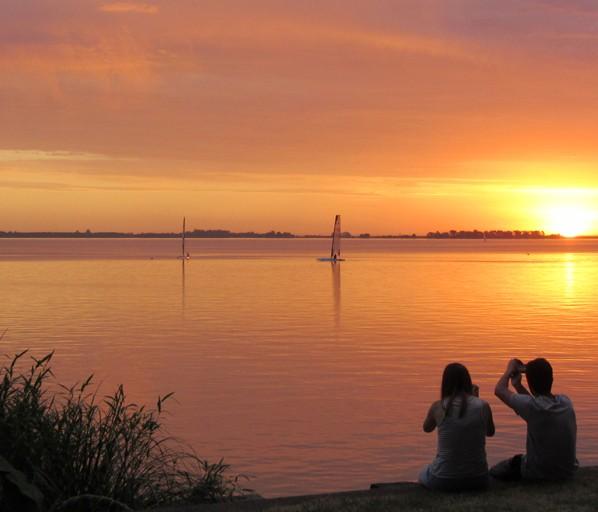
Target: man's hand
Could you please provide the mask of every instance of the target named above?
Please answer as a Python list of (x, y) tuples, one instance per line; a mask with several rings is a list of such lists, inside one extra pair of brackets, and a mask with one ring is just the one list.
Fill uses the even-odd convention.
[(509, 361), (505, 373), (509, 375), (509, 377), (513, 377), (516, 373), (520, 373), (520, 369), (523, 365), (521, 361), (516, 358), (514, 358)]
[(511, 382), (512, 386), (516, 389), (521, 386), (522, 386), (522, 374), (520, 371), (516, 371), (511, 377)]
[(509, 381), (517, 372), (518, 374), (521, 365), (521, 361), (517, 359), (511, 359), (508, 364), (506, 369), (504, 373), (498, 381), (495, 387), (495, 395), (507, 405), (510, 406), (510, 398), (514, 393), (509, 388)]
[(520, 360), (516, 359), (518, 365), (515, 371), (511, 376), (511, 383), (515, 390), (520, 394), (530, 394), (528, 390), (523, 386), (522, 381), (522, 370), (526, 367)]

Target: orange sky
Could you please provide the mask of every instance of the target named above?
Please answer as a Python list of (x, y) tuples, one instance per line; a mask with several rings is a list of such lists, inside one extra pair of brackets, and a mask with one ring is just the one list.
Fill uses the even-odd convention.
[(329, 232), (334, 213), (343, 213), (344, 228), (356, 233), (426, 232), (431, 229), (516, 228), (579, 233), (598, 232), (598, 67), (598, 5), (590, 0), (537, 0), (283, 1), (165, 1), (20, 0), (3, 4), (0, 28), (0, 230), (177, 230), (184, 214), (191, 228), (213, 228)]

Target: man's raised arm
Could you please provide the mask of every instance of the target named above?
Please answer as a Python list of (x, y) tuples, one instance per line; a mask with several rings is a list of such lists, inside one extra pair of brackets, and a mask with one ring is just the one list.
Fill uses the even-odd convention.
[[(495, 395), (508, 406), (511, 407), (510, 400), (511, 396), (515, 394), (514, 392), (509, 389), (509, 381), (518, 371), (521, 364), (519, 360), (515, 359), (511, 359), (509, 362), (505, 371), (498, 381), (495, 387)], [(520, 384), (523, 389), (525, 388)]]
[(518, 394), (525, 395), (530, 395), (530, 392), (523, 386), (522, 381), (522, 373), (521, 369), (524, 365), (518, 361), (520, 364), (519, 368), (511, 378), (511, 383)]

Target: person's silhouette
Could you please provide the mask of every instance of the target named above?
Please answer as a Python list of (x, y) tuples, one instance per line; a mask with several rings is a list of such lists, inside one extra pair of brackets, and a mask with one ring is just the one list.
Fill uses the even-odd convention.
[(491, 410), (489, 404), (479, 398), (479, 388), (472, 384), (470, 375), (466, 367), (458, 363), (450, 363), (445, 369), (442, 376), (441, 399), (432, 404), (424, 421), (423, 429), (426, 433), (438, 429), (438, 447), (437, 454), (433, 462), (422, 470), (419, 476), (419, 482), (431, 490), (453, 491), (485, 488), (488, 483), (488, 468), (485, 447), (485, 436), (494, 436), (495, 430)]
[[(495, 392), (496, 396), (517, 413), (527, 424), (526, 454), (519, 454), (496, 465), (490, 471), (491, 475), (501, 480), (559, 480), (573, 476), (578, 464), (576, 457), (576, 418), (572, 402), (566, 395), (552, 395), (553, 373), (552, 367), (546, 359), (537, 358), (524, 365), (517, 359), (512, 359), (496, 385)], [(524, 372), (530, 391), (523, 386), (521, 380)], [(516, 392), (509, 389), (510, 380)]]

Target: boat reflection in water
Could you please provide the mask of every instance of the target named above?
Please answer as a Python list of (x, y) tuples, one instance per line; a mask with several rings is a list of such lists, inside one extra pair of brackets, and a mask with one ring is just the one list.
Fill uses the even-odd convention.
[(331, 262), (332, 275), (333, 295), (334, 312), (335, 326), (338, 330), (340, 328), (341, 310), (341, 266), (339, 262)]

